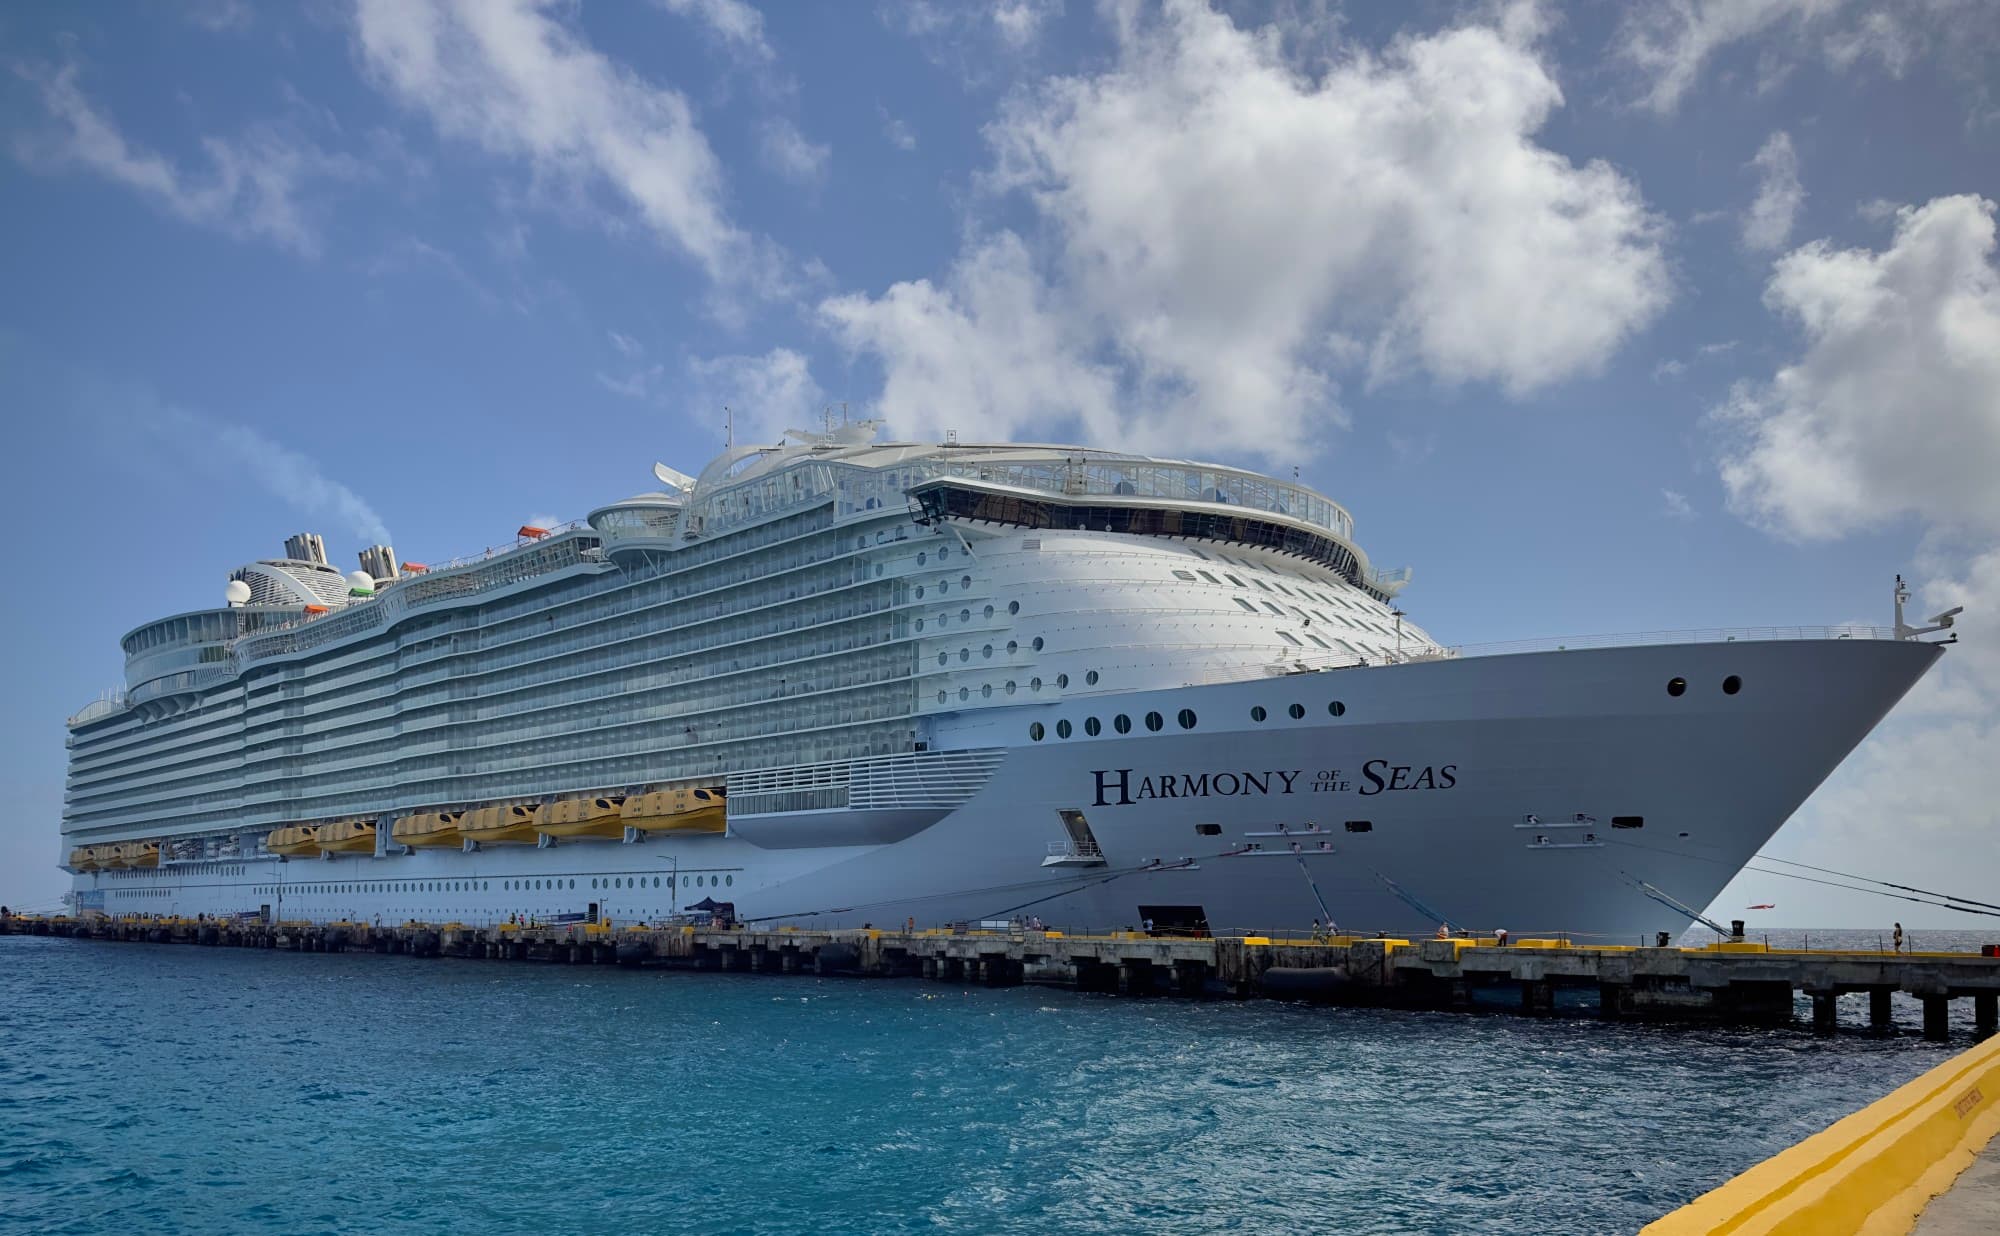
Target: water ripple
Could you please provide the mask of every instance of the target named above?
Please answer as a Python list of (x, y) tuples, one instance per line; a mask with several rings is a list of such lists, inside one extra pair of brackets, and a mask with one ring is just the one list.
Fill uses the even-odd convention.
[(1347, 1232), (1600, 1232), (1632, 1229), (1939, 1061), (1944, 1050), (1916, 1039), (1814, 1038), (1802, 1032), (1644, 1028), (1594, 1022), (1171, 1001), (796, 977), (722, 976), (114, 945), (0, 937), (0, 1096), (8, 1136), (0, 1146), (0, 1230), (377, 1232), (606, 1230), (1074, 1232), (1324, 1230)]

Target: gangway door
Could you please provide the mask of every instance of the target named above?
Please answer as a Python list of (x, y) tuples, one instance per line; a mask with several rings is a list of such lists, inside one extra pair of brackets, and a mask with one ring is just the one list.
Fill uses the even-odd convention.
[(1068, 837), (1068, 841), (1052, 843), (1042, 863), (1043, 867), (1096, 867), (1105, 865), (1106, 859), (1081, 809), (1067, 808), (1057, 810)]

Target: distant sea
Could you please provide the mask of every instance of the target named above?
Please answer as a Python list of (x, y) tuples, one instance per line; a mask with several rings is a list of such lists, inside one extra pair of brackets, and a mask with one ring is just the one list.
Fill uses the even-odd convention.
[[(1577, 1017), (1549, 1020), (1084, 995), (1048, 988), (979, 989), (916, 981), (707, 974), (352, 955), (319, 955), (0, 937), (0, 1230), (44, 1233), (831, 1232), (1231, 1231), (1601, 1233), (1631, 1230), (1908, 1080), (1966, 1045), (1922, 1042), (1916, 1005), (1898, 1001), (1902, 1035), (1619, 1025)], [(1920, 947), (1973, 947), (1980, 938), (1923, 932)], [(1814, 932), (1814, 944), (1873, 940)]]

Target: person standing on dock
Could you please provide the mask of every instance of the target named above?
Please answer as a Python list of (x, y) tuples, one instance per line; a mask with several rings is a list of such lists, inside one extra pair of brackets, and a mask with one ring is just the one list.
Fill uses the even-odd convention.
[(1892, 943), (1894, 952), (1901, 954), (1904, 944), (1904, 933), (1900, 922), (1894, 922), (1893, 927)]

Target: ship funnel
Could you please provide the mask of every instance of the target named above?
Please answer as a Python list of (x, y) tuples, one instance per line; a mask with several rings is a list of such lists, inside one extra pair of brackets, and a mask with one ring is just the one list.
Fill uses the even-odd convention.
[(297, 534), (287, 538), (285, 542), (285, 552), (288, 559), (329, 566), (323, 540), (318, 534), (306, 532)]
[(397, 579), (400, 573), (398, 561), (394, 549), (385, 545), (374, 545), (360, 551), (359, 558), (362, 569), (378, 583)]

